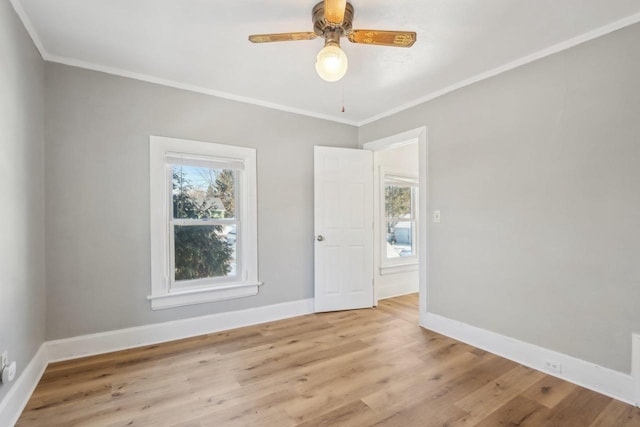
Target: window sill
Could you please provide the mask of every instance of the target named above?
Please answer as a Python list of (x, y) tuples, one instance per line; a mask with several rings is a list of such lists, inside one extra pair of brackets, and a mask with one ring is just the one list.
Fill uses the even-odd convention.
[(241, 282), (212, 288), (181, 290), (165, 294), (153, 295), (147, 297), (151, 302), (151, 306), (152, 310), (171, 308), (202, 303), (233, 299), (257, 295), (262, 282)]
[(416, 271), (418, 270), (419, 264), (416, 260), (415, 262), (407, 263), (403, 264), (395, 265), (384, 266), (380, 268), (380, 275), (387, 275), (407, 272)]

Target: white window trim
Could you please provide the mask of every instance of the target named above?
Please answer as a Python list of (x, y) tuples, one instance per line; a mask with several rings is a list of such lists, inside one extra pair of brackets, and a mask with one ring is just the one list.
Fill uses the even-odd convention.
[(418, 177), (410, 175), (402, 171), (391, 170), (380, 166), (380, 210), (381, 226), (386, 230), (387, 219), (386, 212), (386, 206), (385, 189), (388, 177), (396, 178), (398, 184), (405, 182), (410, 186), (414, 186), (416, 190), (412, 193), (412, 209), (414, 213), (414, 217), (412, 221), (414, 222), (413, 239), (415, 251), (413, 256), (407, 257), (401, 257), (393, 259), (387, 258), (385, 249), (387, 244), (386, 237), (386, 232), (381, 232), (380, 249), (380, 255), (381, 259), (380, 270), (381, 275), (412, 271), (417, 269), (419, 262), (419, 258), (418, 237), (419, 233), (418, 226), (419, 221), (418, 202)]
[[(151, 293), (148, 297), (154, 310), (256, 295), (262, 283), (258, 281), (257, 232), (256, 149), (212, 143), (155, 136), (150, 136), (150, 197)], [(242, 226), (242, 232), (237, 243), (242, 266), (234, 280), (214, 283), (210, 286), (194, 288), (171, 288), (169, 217), (171, 213), (169, 197), (166, 158), (177, 153), (193, 156), (202, 156), (229, 159), (235, 162), (243, 162), (243, 179), (239, 180), (239, 202), (242, 206), (239, 220)]]

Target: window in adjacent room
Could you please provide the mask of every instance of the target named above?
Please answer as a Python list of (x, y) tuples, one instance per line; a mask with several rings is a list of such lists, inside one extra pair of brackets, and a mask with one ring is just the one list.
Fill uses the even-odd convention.
[(260, 284), (257, 280), (256, 195), (255, 149), (241, 147), (152, 136), (150, 140), (151, 204), (151, 239), (152, 291), (149, 298), (154, 309), (163, 308), (255, 295)]
[(383, 174), (384, 200), (383, 233), (384, 241), (382, 247), (382, 256), (383, 266), (390, 266), (417, 263), (417, 203), (418, 183), (416, 179), (399, 175)]

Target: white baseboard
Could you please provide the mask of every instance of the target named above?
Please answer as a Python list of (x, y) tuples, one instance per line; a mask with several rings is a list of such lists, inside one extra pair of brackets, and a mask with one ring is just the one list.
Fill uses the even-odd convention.
[(242, 310), (209, 315), (111, 331), (46, 342), (50, 362), (67, 360), (154, 344), (232, 329), (313, 313), (314, 309), (313, 299), (307, 299)]
[[(432, 313), (427, 313), (423, 327), (514, 361), (521, 364), (560, 378), (632, 405), (637, 403), (634, 387), (634, 378), (630, 375), (594, 364), (574, 357), (515, 339)], [(545, 361), (551, 361), (562, 365), (562, 373), (550, 372), (545, 366)], [(640, 338), (637, 338), (638, 343), (640, 347)]]
[(18, 420), (22, 412), (44, 372), (48, 363), (46, 343), (43, 343), (34, 356), (18, 377), (5, 396), (0, 402), (0, 426), (14, 426)]
[(407, 282), (405, 283), (401, 283), (397, 285), (386, 286), (382, 286), (378, 287), (377, 292), (377, 298), (380, 300), (419, 292), (416, 283)]

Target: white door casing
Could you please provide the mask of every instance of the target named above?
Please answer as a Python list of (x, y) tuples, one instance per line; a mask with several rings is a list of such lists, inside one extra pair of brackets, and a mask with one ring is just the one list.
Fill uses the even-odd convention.
[(315, 146), (314, 151), (314, 214), (315, 248), (314, 254), (315, 268), (315, 312), (343, 310), (372, 307), (374, 302), (373, 289), (373, 154), (367, 150), (324, 147)]
[(428, 130), (426, 126), (417, 128), (406, 131), (399, 134), (368, 142), (363, 145), (363, 149), (375, 151), (381, 150), (390, 149), (403, 144), (409, 140), (417, 140), (418, 144), (419, 162), (419, 192), (418, 201), (419, 205), (418, 210), (423, 213), (418, 219), (419, 225), (418, 247), (420, 248), (419, 255), (419, 299), (420, 325), (426, 328), (429, 296), (429, 276), (428, 272), (429, 268), (429, 237), (430, 233), (429, 220), (429, 212), (430, 207), (428, 190), (429, 184), (429, 172), (428, 167), (429, 163)]

